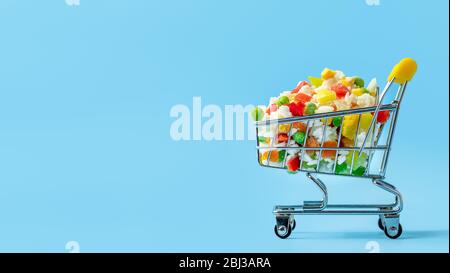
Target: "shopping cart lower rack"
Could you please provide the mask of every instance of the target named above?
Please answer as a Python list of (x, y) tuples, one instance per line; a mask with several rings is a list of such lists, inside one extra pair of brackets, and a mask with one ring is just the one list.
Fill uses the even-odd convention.
[[(256, 122), (256, 134), (258, 137), (263, 130), (279, 130), (280, 126), (289, 126), (288, 140), (284, 145), (263, 144), (257, 136), (258, 163), (264, 167), (286, 169), (286, 155), (282, 162), (272, 163), (270, 154), (286, 151), (296, 149), (299, 154), (300, 167), (298, 171), (305, 172), (307, 178), (317, 186), (324, 196), (321, 201), (304, 201), (302, 205), (275, 205), (273, 212), (276, 218), (276, 223), (274, 230), (277, 236), (284, 239), (290, 236), (291, 232), (297, 225), (293, 215), (313, 215), (322, 214), (345, 215), (379, 215), (378, 225), (388, 238), (397, 239), (402, 233), (402, 227), (398, 220), (403, 207), (402, 195), (393, 185), (384, 181), (390, 151), (395, 128), (400, 107), (408, 82), (415, 73), (415, 62), (412, 60), (414, 67), (403, 60), (394, 68), (387, 84), (380, 95), (377, 94), (377, 106), (311, 115)], [(373, 184), (395, 196), (394, 202), (386, 204), (328, 204), (328, 193), (326, 185), (318, 178), (316, 174), (322, 174), (366, 178), (371, 180)], [(324, 147), (324, 135), (319, 146), (311, 147), (307, 145), (308, 132), (314, 126), (323, 126), (323, 134), (327, 134), (326, 126), (336, 118), (342, 122), (336, 128), (338, 143), (337, 147)], [(355, 138), (352, 148), (347, 145), (341, 145), (343, 121), (347, 119), (357, 119), (356, 136), (360, 130), (361, 121), (367, 113), (371, 115), (370, 125), (363, 140)], [(298, 147), (289, 146), (291, 139), (291, 129), (302, 125), (306, 130), (303, 144)], [(398, 84), (398, 89), (394, 100), (389, 104), (382, 104), (382, 100), (394, 82)], [(316, 167), (303, 163), (303, 158), (313, 153), (318, 154)], [(351, 161), (344, 170), (338, 161), (338, 157), (342, 155), (349, 156), (350, 153)], [(331, 153), (335, 153), (334, 162), (321, 162), (322, 153)], [(389, 120), (384, 123), (377, 123), (377, 116), (383, 112), (389, 111)], [(275, 143), (276, 132), (269, 143)], [(354, 169), (357, 161), (359, 165), (358, 169)], [(361, 159), (366, 161), (361, 164)]]

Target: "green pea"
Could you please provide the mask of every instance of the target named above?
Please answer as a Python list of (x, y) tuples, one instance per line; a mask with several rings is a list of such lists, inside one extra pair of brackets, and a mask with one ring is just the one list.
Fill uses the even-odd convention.
[(277, 106), (285, 105), (289, 103), (289, 98), (286, 96), (282, 96), (278, 99), (277, 104)]
[(342, 117), (334, 117), (332, 120), (332, 122), (335, 127), (339, 127), (342, 123)]
[(362, 78), (358, 77), (356, 77), (354, 81), (355, 85), (361, 88), (364, 87), (364, 80)]
[(308, 103), (305, 108), (304, 112), (306, 115), (310, 115), (314, 114), (314, 113), (316, 109), (316, 105), (313, 103)]
[(278, 160), (279, 162), (283, 162), (285, 158), (286, 154), (286, 150), (280, 150), (278, 154)]
[(305, 140), (305, 133), (303, 132), (296, 132), (293, 136), (294, 141), (300, 145), (303, 145)]

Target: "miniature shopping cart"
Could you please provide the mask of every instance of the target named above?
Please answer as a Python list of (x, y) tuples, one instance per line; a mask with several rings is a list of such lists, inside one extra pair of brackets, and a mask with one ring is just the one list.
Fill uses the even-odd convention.
[[(298, 171), (305, 172), (307, 178), (315, 184), (323, 194), (323, 199), (319, 201), (304, 201), (302, 205), (275, 205), (273, 212), (276, 218), (275, 234), (282, 239), (289, 237), (296, 224), (294, 216), (306, 214), (315, 215), (322, 214), (345, 215), (379, 215), (378, 225), (388, 238), (397, 239), (402, 233), (402, 227), (399, 222), (399, 216), (403, 206), (402, 195), (393, 185), (384, 181), (391, 146), (400, 106), (407, 86), (408, 81), (412, 79), (417, 67), (414, 60), (407, 58), (397, 64), (393, 69), (386, 85), (381, 93), (377, 89), (376, 96), (376, 106), (317, 114), (262, 121), (256, 122), (258, 161), (261, 166), (282, 169), (287, 169), (288, 156), (286, 150), (298, 154), (299, 166)], [(394, 202), (386, 204), (328, 204), (328, 195), (327, 186), (316, 176), (321, 174), (345, 176), (371, 179), (374, 185), (394, 195)], [(342, 133), (346, 120), (355, 120), (356, 117), (357, 121), (356, 137), (361, 130), (362, 119), (366, 117), (365, 134), (363, 139), (355, 137), (353, 144), (342, 145)], [(332, 147), (324, 145), (326, 126), (335, 120), (342, 121), (336, 124), (337, 145)], [(323, 132), (321, 143), (312, 147), (307, 146), (308, 135), (315, 126), (323, 126)], [(296, 128), (300, 123), (306, 131), (303, 145), (290, 145), (292, 132), (291, 128)], [(394, 83), (399, 86), (394, 100), (388, 104), (382, 104), (383, 99), (390, 88)], [(289, 127), (287, 141), (281, 145), (277, 144), (276, 138), (277, 132), (282, 126)], [(275, 131), (270, 141), (266, 142), (259, 137), (263, 131)], [(303, 159), (311, 155), (315, 153), (317, 165), (306, 164)], [(273, 153), (284, 154), (281, 161), (272, 162)], [(381, 113), (389, 115), (385, 122), (378, 122), (378, 117)], [(321, 155), (335, 153), (334, 158), (323, 161)], [(339, 156), (346, 158), (344, 169)], [(370, 114), (369, 125), (367, 129), (367, 114)], [(361, 158), (366, 161), (361, 164)]]

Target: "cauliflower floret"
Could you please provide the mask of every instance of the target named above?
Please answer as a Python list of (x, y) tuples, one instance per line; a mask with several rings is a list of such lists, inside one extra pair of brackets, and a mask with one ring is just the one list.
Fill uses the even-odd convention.
[(324, 80), (321, 86), (317, 88), (316, 87), (316, 91), (318, 91), (326, 89), (331, 89), (332, 86), (336, 83), (337, 83), (337, 81), (334, 77), (332, 78), (331, 78)]
[(320, 165), (319, 170), (323, 172), (332, 172), (333, 170), (334, 163), (334, 159), (328, 158), (323, 158), (321, 161)]
[(314, 127), (320, 127), (324, 124), (318, 119), (314, 120), (313, 122), (309, 122), (308, 126), (309, 128)]
[(317, 159), (314, 159), (314, 160), (307, 154), (309, 153), (303, 153), (303, 161), (307, 163), (309, 165), (313, 165), (317, 164), (318, 160), (317, 162)]
[(375, 98), (369, 94), (367, 93), (365, 93), (357, 97), (357, 102), (356, 102), (359, 107), (367, 107), (374, 106), (375, 104)]
[(330, 106), (321, 106), (314, 112), (317, 114), (322, 113), (333, 112), (334, 110), (334, 108)]
[(349, 105), (356, 104), (357, 100), (357, 96), (353, 94), (347, 93), (345, 96), (344, 100), (347, 105)]
[(325, 141), (337, 141), (337, 131), (336, 133), (337, 127), (333, 127), (327, 126), (326, 131), (326, 136)]
[[(325, 141), (335, 141), (337, 138), (336, 127), (334, 127), (326, 126), (325, 133)], [(323, 126), (317, 126), (312, 128), (312, 132), (311, 133), (317, 140), (320, 144), (322, 141), (323, 135), (324, 133)]]
[[(365, 131), (364, 131), (362, 132), (361, 132), (357, 135), (356, 140), (356, 147), (361, 147), (366, 136), (367, 135)], [(364, 146), (368, 146), (368, 143), (370, 143), (369, 138)]]
[(270, 114), (270, 118), (271, 120), (284, 118), (291, 117), (292, 117), (292, 115), (290, 111), (288, 106), (284, 105), (282, 105), (276, 110), (278, 111), (272, 112)]
[(373, 78), (369, 83), (367, 87), (368, 91), (372, 94), (370, 95), (375, 95), (377, 91), (378, 87), (377, 81), (376, 78)]
[(343, 99), (339, 99), (341, 100), (336, 100), (335, 103), (334, 103), (337, 109), (337, 111), (346, 110), (350, 109), (351, 107), (351, 105), (347, 104), (345, 100)]
[(339, 152), (339, 153), (337, 161), (337, 165), (338, 163), (339, 165), (345, 162), (346, 160), (346, 156), (348, 155), (349, 151), (343, 151)]
[[(293, 155), (298, 153), (299, 151), (299, 149), (287, 149), (288, 156), (289, 155)], [(290, 147), (296, 148), (301, 147), (296, 143), (295, 142), (290, 144), (287, 146)]]
[(334, 76), (334, 77), (336, 80), (340, 80), (344, 78), (345, 78), (345, 74), (341, 71), (339, 70), (334, 71), (336, 72)]
[(367, 135), (368, 135), (367, 138), (365, 145), (365, 147), (369, 147), (373, 146), (373, 141), (372, 137), (375, 138), (378, 133), (379, 128), (376, 126), (371, 128), (372, 128), (369, 134), (367, 131), (363, 131), (358, 134), (356, 138), (356, 145), (357, 147), (361, 147), (366, 136)]
[(279, 115), (279, 118), (283, 118), (292, 117), (292, 115), (288, 106), (284, 105), (283, 105), (279, 107), (277, 111)]

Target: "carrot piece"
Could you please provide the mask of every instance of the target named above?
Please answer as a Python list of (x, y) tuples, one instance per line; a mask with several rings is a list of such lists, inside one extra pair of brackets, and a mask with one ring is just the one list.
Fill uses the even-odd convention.
[(294, 124), (293, 122), (293, 127), (297, 129), (301, 132), (306, 132), (306, 128), (307, 128), (305, 123), (301, 122), (295, 122)]
[[(315, 137), (310, 136), (310, 137), (307, 138), (305, 147), (320, 147), (320, 144)], [(310, 155), (315, 154), (313, 153), (318, 152), (315, 150), (309, 150), (306, 152)]]
[[(322, 153), (322, 157), (325, 158), (334, 158), (336, 154), (336, 150), (323, 150)], [(328, 148), (333, 147), (337, 147), (337, 142), (335, 141), (326, 141), (323, 143), (323, 147), (327, 147)]]

